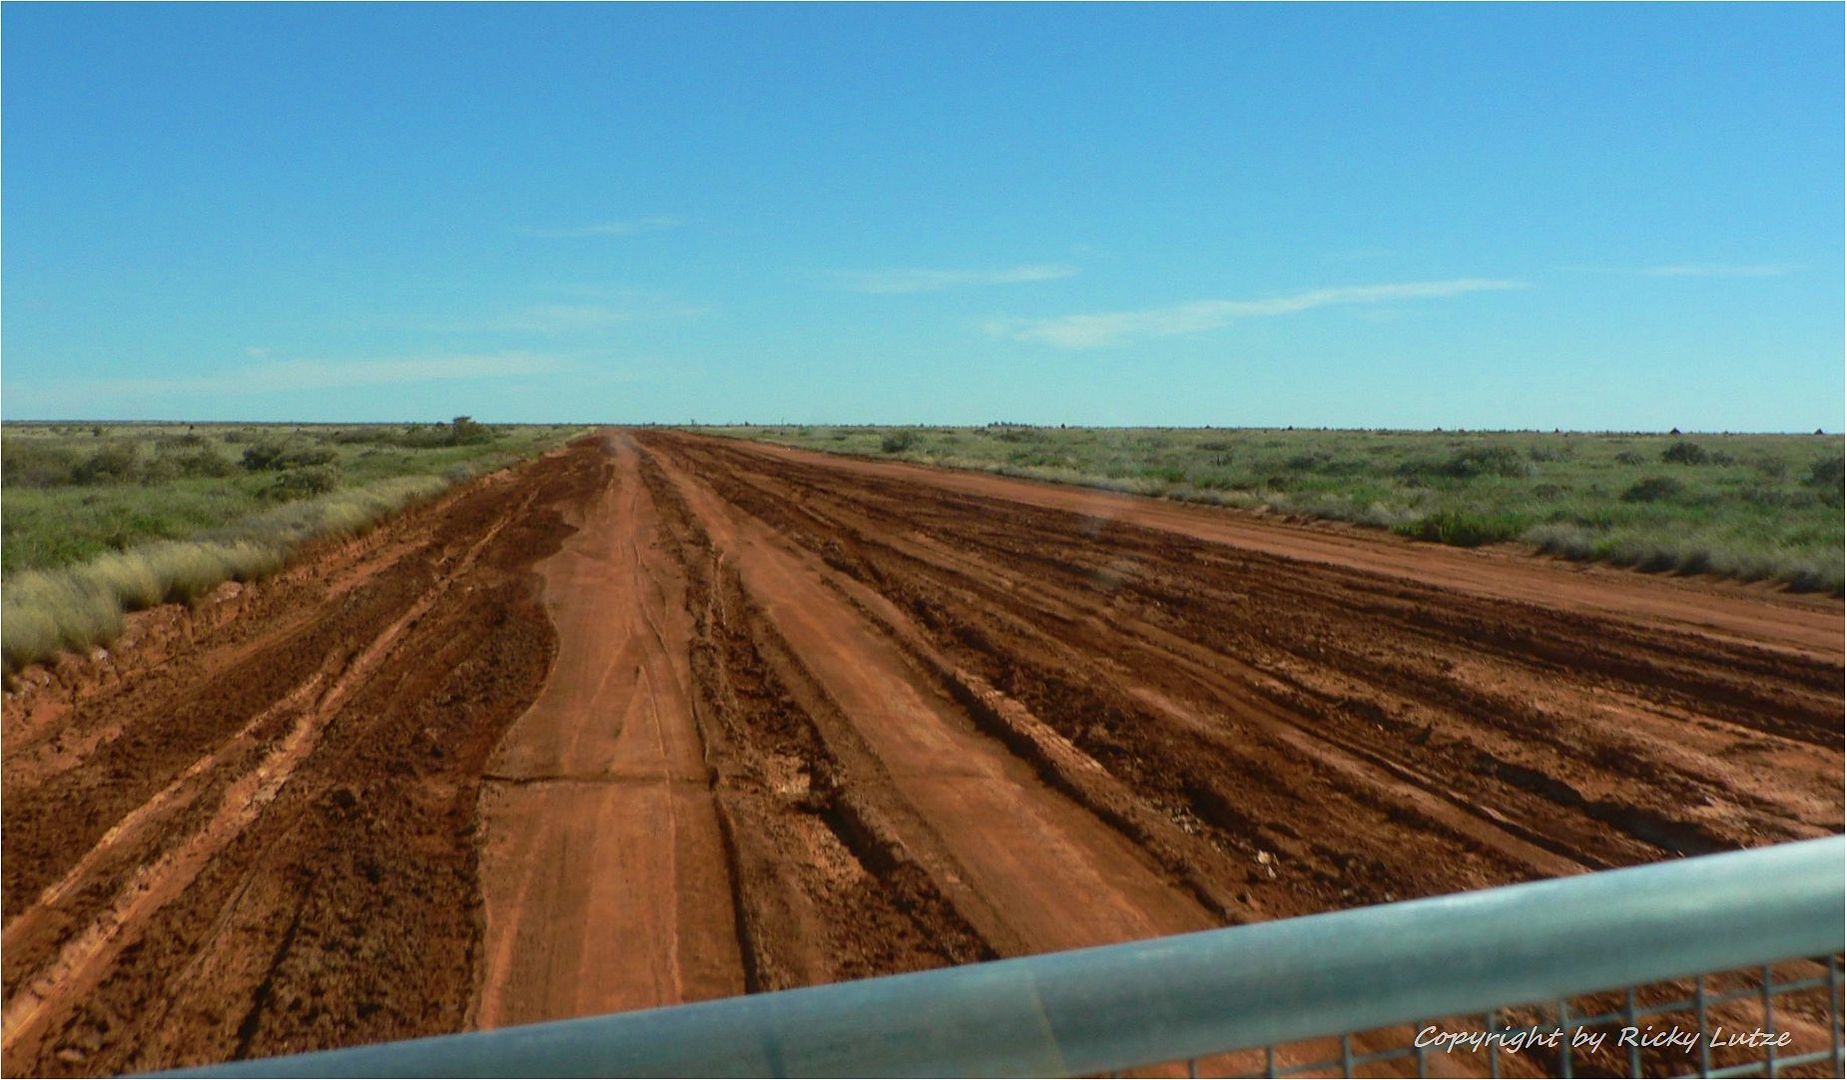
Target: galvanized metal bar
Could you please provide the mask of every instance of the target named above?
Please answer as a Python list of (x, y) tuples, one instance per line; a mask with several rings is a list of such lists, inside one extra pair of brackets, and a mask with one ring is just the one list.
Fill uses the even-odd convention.
[(1767, 848), (1126, 944), (646, 1011), (224, 1065), (182, 1074), (209, 1076), (368, 1076), (1057, 1075), (1090, 1074), (1403, 1024), (1422, 1016), (1451, 1016), (1843, 950), (1847, 841), (1834, 837)]
[[(1762, 999), (1765, 1026), (1764, 1030), (1772, 1036), (1776, 1034), (1774, 1011), (1774, 973), (1772, 967), (1767, 964), (1762, 969)], [(1765, 1062), (1766, 1076), (1775, 1078), (1778, 1074), (1778, 1070), (1774, 1038), (1765, 1043)]]
[(1844, 1065), (1842, 1048), (1843, 1040), (1843, 1009), (1840, 965), (1834, 956), (1823, 958), (1827, 968), (1827, 980), (1830, 1046), (1830, 1064), (1836, 1073), (1842, 1072)]
[[(1632, 1027), (1639, 1026), (1636, 993), (1634, 987), (1625, 988), (1624, 1016), (1625, 1024)], [(1639, 1041), (1632, 1041), (1628, 1049), (1628, 1061), (1631, 1077), (1641, 1080), (1642, 1074), (1642, 1062)]]
[(1700, 1033), (1698, 1045), (1700, 1066), (1699, 1077), (1710, 1077), (1712, 1068), (1711, 1051), (1711, 1034), (1709, 1023), (1707, 997), (1705, 989), (1706, 976), (1703, 972), (1695, 980), (1695, 1007), (1696, 1019)]
[(1561, 1035), (1557, 1068), (1557, 1075), (1564, 1080), (1571, 1080), (1572, 1076), (1573, 1054), (1572, 1039), (1568, 1028), (1570, 1013), (1568, 1000), (1561, 999), (1556, 1003), (1557, 1015), (1557, 1029)]

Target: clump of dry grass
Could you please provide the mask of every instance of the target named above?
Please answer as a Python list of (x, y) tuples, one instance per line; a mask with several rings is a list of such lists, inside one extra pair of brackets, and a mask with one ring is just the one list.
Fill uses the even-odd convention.
[(122, 631), (124, 613), (166, 602), (192, 602), (227, 580), (252, 581), (277, 571), (301, 544), (318, 538), (361, 534), (387, 517), (438, 494), (471, 473), (453, 471), (445, 477), (406, 477), (275, 507), (194, 540), (152, 542), (61, 569), (21, 573), (0, 588), (0, 650), (8, 670), (16, 670), (64, 649), (87, 649), (110, 642)]

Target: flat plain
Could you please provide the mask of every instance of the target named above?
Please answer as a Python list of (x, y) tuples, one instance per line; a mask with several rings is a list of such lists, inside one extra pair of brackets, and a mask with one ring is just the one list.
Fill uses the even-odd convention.
[(1456, 547), (1510, 542), (1544, 554), (1642, 569), (1774, 581), (1798, 590), (1842, 593), (1843, 553), (1843, 446), (1839, 435), (1789, 435), (1197, 428), (1069, 428), (997, 423), (977, 428), (758, 425), (700, 429), (706, 432), (819, 450), (967, 468), (1306, 519), (1342, 521)]

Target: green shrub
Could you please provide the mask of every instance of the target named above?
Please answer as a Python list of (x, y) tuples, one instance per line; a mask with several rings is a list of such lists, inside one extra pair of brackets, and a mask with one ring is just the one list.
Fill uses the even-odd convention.
[(901, 453), (911, 448), (917, 443), (915, 433), (908, 431), (901, 432), (889, 432), (883, 435), (880, 441), (880, 448), (882, 452), (889, 454)]
[(1708, 451), (1698, 444), (1683, 440), (1675, 442), (1661, 453), (1661, 460), (1666, 463), (1690, 465), (1708, 464), (1710, 457)]
[(1579, 525), (1560, 523), (1535, 526), (1522, 534), (1521, 539), (1543, 553), (1580, 561), (1589, 560), (1595, 556), (1595, 534), (1590, 530)]
[(64, 447), (38, 445), (32, 440), (20, 440), (7, 446), (4, 455), (0, 455), (0, 479), (5, 485), (38, 488), (60, 487), (72, 484), (78, 465), (78, 454)]
[(1418, 459), (1402, 463), (1396, 470), (1396, 476), (1415, 483), (1434, 476), (1465, 480), (1486, 476), (1517, 478), (1533, 475), (1534, 467), (1520, 451), (1510, 446), (1478, 446), (1457, 451), (1446, 459)]
[(181, 469), (171, 456), (159, 455), (140, 465), (133, 478), (143, 485), (158, 485), (172, 481), (181, 475)]
[(274, 468), (289, 469), (327, 465), (337, 458), (336, 450), (324, 447), (315, 447), (287, 450), (275, 459)]
[(178, 469), (181, 475), (191, 477), (222, 477), (232, 475), (236, 470), (235, 464), (229, 459), (209, 448), (202, 448), (185, 453), (173, 455), (171, 459)]
[(1451, 476), (1466, 478), (1481, 476), (1524, 477), (1532, 474), (1533, 467), (1514, 447), (1502, 445), (1469, 448), (1454, 454), (1446, 464), (1444, 471)]
[(493, 433), (488, 427), (474, 421), (469, 416), (459, 416), (454, 418), (451, 424), (450, 436), (452, 445), (464, 445), (487, 442), (493, 438)]
[(1454, 509), (1443, 509), (1398, 526), (1395, 531), (1410, 538), (1464, 547), (1472, 547), (1514, 538), (1515, 530), (1507, 521), (1496, 517)]
[(1785, 459), (1770, 457), (1758, 457), (1751, 460), (1748, 464), (1767, 480), (1775, 482), (1784, 480), (1789, 474), (1789, 464)]
[(279, 443), (266, 441), (257, 443), (246, 448), (241, 457), (242, 467), (250, 471), (267, 471), (282, 467), (278, 463), (287, 451), (285, 447)]
[(289, 501), (330, 493), (339, 487), (340, 477), (336, 470), (323, 466), (312, 466), (283, 470), (263, 491), (263, 497), (276, 501)]
[(111, 442), (97, 450), (73, 471), (72, 482), (80, 484), (116, 483), (130, 481), (136, 475), (140, 457), (140, 447), (132, 442)]
[(1646, 477), (1637, 481), (1624, 491), (1620, 497), (1624, 502), (1653, 502), (1673, 499), (1685, 494), (1685, 485), (1672, 477)]

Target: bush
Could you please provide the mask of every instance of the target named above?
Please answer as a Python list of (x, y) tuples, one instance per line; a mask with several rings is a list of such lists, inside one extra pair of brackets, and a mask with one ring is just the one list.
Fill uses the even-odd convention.
[(1522, 477), (1532, 475), (1533, 468), (1515, 448), (1508, 446), (1487, 446), (1467, 449), (1454, 454), (1447, 464), (1445, 471), (1452, 476), (1467, 478), (1485, 475), (1505, 477)]
[(914, 433), (909, 431), (887, 433), (881, 438), (880, 445), (881, 451), (888, 454), (900, 453), (913, 447), (917, 441)]
[(1414, 481), (1430, 476), (1470, 479), (1483, 476), (1493, 476), (1519, 478), (1532, 475), (1534, 467), (1521, 452), (1510, 446), (1478, 446), (1459, 451), (1445, 460), (1426, 460), (1406, 462), (1397, 469), (1397, 476)]
[(1830, 489), (1838, 492), (1843, 488), (1844, 466), (1843, 458), (1839, 456), (1832, 456), (1818, 459), (1812, 463), (1806, 482), (1811, 486)]
[(207, 448), (202, 448), (187, 453), (173, 455), (171, 459), (181, 475), (192, 477), (222, 477), (230, 475), (236, 471), (236, 467), (232, 461), (214, 450)]
[(72, 480), (79, 484), (116, 483), (129, 481), (135, 477), (140, 457), (140, 447), (132, 442), (114, 442), (101, 447), (73, 471)]
[(245, 448), (241, 458), (241, 465), (248, 471), (264, 471), (276, 469), (281, 467), (278, 463), (286, 452), (285, 447), (278, 443), (270, 442), (260, 442)]
[(78, 464), (77, 453), (60, 447), (40, 446), (27, 439), (7, 445), (4, 455), (0, 455), (0, 477), (6, 485), (36, 488), (60, 487), (72, 484)]
[(0, 606), (0, 651), (12, 671), (66, 648), (85, 649), (112, 641), (122, 630), (124, 613), (168, 601), (192, 601), (227, 579), (250, 580), (274, 571), (283, 561), (282, 552), (274, 546), (245, 541), (231, 542), (162, 542), (102, 557), (82, 565), (52, 572), (26, 572), (8, 582)]
[(1615, 461), (1621, 464), (1629, 466), (1639, 466), (1645, 464), (1647, 460), (1642, 454), (1633, 450), (1625, 450), (1615, 454)]
[(1535, 526), (1520, 537), (1543, 553), (1580, 561), (1589, 560), (1594, 556), (1595, 533), (1581, 526), (1563, 523)]
[(1674, 443), (1662, 452), (1661, 459), (1665, 463), (1690, 465), (1700, 465), (1709, 463), (1711, 455), (1701, 446), (1693, 442), (1681, 440)]
[(141, 465), (134, 478), (144, 485), (158, 485), (172, 481), (181, 475), (180, 466), (168, 455), (158, 455), (151, 460)]
[(1775, 482), (1784, 480), (1788, 476), (1789, 468), (1789, 463), (1784, 459), (1772, 457), (1759, 457), (1750, 461), (1751, 466), (1767, 480)]
[(1457, 546), (1472, 547), (1513, 538), (1515, 531), (1506, 520), (1451, 508), (1434, 512), (1414, 521), (1399, 525), (1395, 531), (1411, 538)]
[(487, 426), (474, 421), (468, 416), (458, 416), (453, 419), (450, 433), (452, 445), (463, 445), (490, 441), (493, 437), (493, 433)]
[(337, 455), (335, 450), (321, 447), (290, 450), (285, 452), (275, 459), (275, 468), (286, 469), (325, 465), (334, 461)]
[(289, 501), (328, 493), (338, 489), (341, 478), (336, 470), (323, 466), (313, 466), (285, 470), (262, 491), (263, 497), (276, 501)]
[(1626, 502), (1655, 502), (1676, 498), (1684, 494), (1685, 486), (1678, 480), (1668, 477), (1645, 477), (1632, 485), (1619, 497)]

